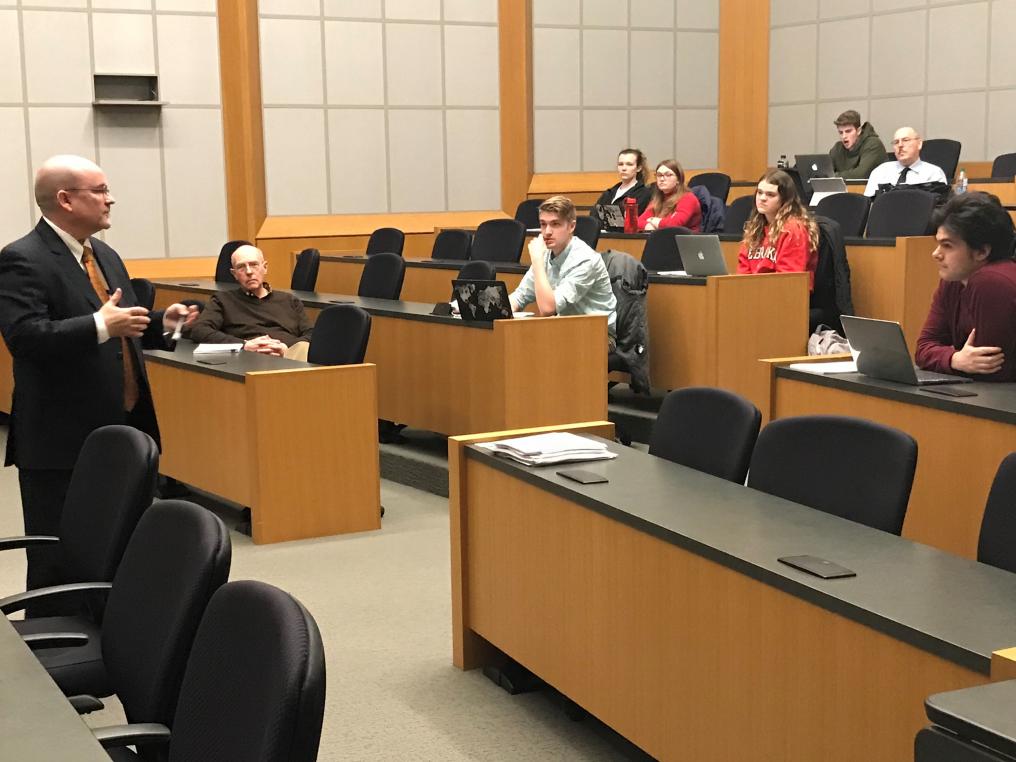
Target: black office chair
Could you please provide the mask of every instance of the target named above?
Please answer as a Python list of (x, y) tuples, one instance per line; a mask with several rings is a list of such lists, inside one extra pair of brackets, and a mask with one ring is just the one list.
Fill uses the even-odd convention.
[(493, 219), (482, 222), (478, 227), (474, 235), (471, 250), (470, 258), (498, 262), (519, 263), (526, 236), (526, 228), (524, 224), (514, 219)]
[(1003, 458), (995, 475), (984, 510), (978, 544), (977, 560), (1011, 572), (1016, 572), (1016, 451)]
[(598, 244), (600, 233), (599, 221), (596, 217), (584, 215), (577, 217), (574, 235), (595, 250)]
[(369, 339), (371, 327), (371, 315), (365, 310), (353, 304), (342, 304), (329, 307), (321, 311), (313, 330), (307, 357), (308, 362), (323, 365), (337, 365), (358, 364), (363, 362)]
[(485, 260), (473, 260), (466, 263), (459, 271), (457, 278), (459, 280), (496, 280), (496, 268), (494, 264)]
[[(111, 425), (95, 429), (85, 440), (72, 473), (61, 517), (60, 537), (17, 537), (0, 540), (0, 551), (26, 547), (28, 554), (59, 554), (64, 578), (69, 582), (111, 582), (139, 518), (152, 502), (158, 475), (159, 451), (151, 437), (131, 426)], [(37, 589), (0, 599), (0, 613), (9, 613), (25, 608), (42, 616), (11, 623), (22, 634), (62, 631), (74, 622), (97, 623), (103, 606), (82, 606), (53, 593), (54, 587)], [(59, 659), (54, 655), (50, 663), (56, 665)]]
[(468, 260), (470, 256), (470, 250), (472, 243), (472, 233), (468, 231), (455, 229), (446, 229), (439, 232), (435, 237), (431, 255), (432, 259), (445, 260)]
[(931, 193), (917, 189), (897, 189), (882, 194), (875, 198), (870, 209), (866, 235), (870, 238), (912, 236), (922, 236), (930, 233), (931, 218), (937, 198)]
[(682, 227), (672, 227), (652, 231), (645, 243), (641, 260), (644, 267), (651, 272), (683, 270), (683, 264), (675, 240), (677, 236), (691, 234), (690, 228)]
[(150, 280), (143, 278), (131, 278), (130, 282), (139, 306), (144, 307), (149, 310), (153, 310), (155, 298), (155, 288)]
[(738, 395), (722, 389), (703, 387), (690, 387), (670, 392), (661, 406), (652, 431), (648, 453), (743, 485), (761, 423), (761, 414), (754, 404)]
[(952, 183), (956, 173), (960, 158), (961, 148), (961, 142), (950, 139), (925, 139), (922, 144), (920, 155), (921, 160), (935, 165), (941, 168), (947, 178), (947, 182)]
[(252, 245), (249, 241), (243, 240), (233, 240), (224, 244), (220, 250), (215, 271), (215, 282), (233, 284), (235, 281), (231, 271), (231, 257), (237, 248), (244, 245)]
[(291, 290), (314, 292), (316, 288), (316, 284), (319, 270), (320, 254), (319, 250), (315, 248), (307, 248), (300, 252), (296, 260), (291, 280)]
[(527, 199), (518, 204), (515, 214), (514, 219), (522, 223), (528, 229), (534, 229), (539, 228), (539, 208), (545, 199)]
[(706, 172), (694, 176), (688, 183), (689, 188), (700, 186), (705, 187), (711, 195), (722, 200), (724, 204), (726, 204), (731, 184), (731, 179), (729, 175), (719, 172)]
[(228, 578), (231, 559), (229, 532), (217, 516), (198, 505), (180, 500), (156, 501), (139, 520), (111, 585), (103, 585), (109, 594), (101, 629), (91, 628), (84, 631), (89, 641), (75, 649), (78, 661), (52, 675), (65, 694), (75, 697), (72, 703), (83, 714), (103, 707), (99, 699), (116, 693), (129, 722), (154, 722), (172, 724), (180, 683), (194, 636), (210, 598)]
[(1016, 174), (1016, 153), (1007, 153), (999, 155), (995, 158), (992, 164), (991, 178), (1002, 178), (1012, 180)]
[(870, 198), (859, 193), (837, 193), (821, 199), (815, 208), (815, 214), (824, 216), (834, 220), (840, 225), (843, 235), (850, 237), (863, 237), (868, 218), (871, 204)]
[(236, 581), (222, 586), (212, 597), (196, 635), (186, 667), (172, 729), (124, 726), (96, 729), (95, 734), (114, 760), (137, 760), (136, 756), (122, 746), (137, 744), (168, 744), (168, 762), (191, 762), (195, 760), (257, 760), (261, 762), (313, 762), (317, 757), (324, 710), (326, 677), (324, 649), (318, 627), (309, 612), (292, 596), (268, 584), (255, 581)]
[(371, 255), (367, 260), (362, 271), (357, 292), (359, 296), (393, 300), (398, 300), (401, 294), (405, 271), (405, 261), (400, 255), (386, 252)]
[(752, 212), (755, 208), (755, 194), (735, 198), (726, 208), (723, 231), (724, 233), (741, 235), (748, 220)]
[(899, 535), (902, 529), (917, 460), (917, 442), (909, 435), (896, 429), (859, 418), (817, 415), (785, 418), (770, 422), (759, 435), (750, 463), (747, 486), (771, 494), (887, 532)]
[(405, 238), (405, 234), (401, 230), (391, 227), (383, 227), (375, 230), (370, 237), (366, 249), (366, 256), (369, 257), (379, 253), (393, 253), (401, 256), (403, 252)]

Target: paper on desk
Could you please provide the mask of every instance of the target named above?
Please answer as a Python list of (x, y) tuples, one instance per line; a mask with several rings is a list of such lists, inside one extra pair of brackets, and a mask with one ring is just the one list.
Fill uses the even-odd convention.
[(794, 363), (787, 366), (789, 369), (822, 375), (842, 373), (857, 373), (856, 361), (841, 361), (839, 362), (820, 362)]
[(201, 343), (194, 349), (193, 354), (197, 356), (213, 354), (238, 353), (243, 349), (243, 343), (223, 344)]
[(686, 271), (682, 270), (673, 270), (669, 271), (658, 271), (655, 273), (656, 275), (671, 276), (678, 276), (685, 277), (688, 275)]
[(508, 457), (525, 465), (543, 465), (567, 462), (599, 460), (617, 458), (616, 454), (610, 452), (604, 444), (566, 432), (552, 432), (548, 433), (477, 444), (482, 448), (501, 456)]

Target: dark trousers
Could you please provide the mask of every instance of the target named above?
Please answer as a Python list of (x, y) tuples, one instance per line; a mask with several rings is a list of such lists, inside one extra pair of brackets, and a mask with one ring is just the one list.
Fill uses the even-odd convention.
[[(34, 469), (19, 469), (19, 478), (25, 534), (59, 536), (62, 512), (72, 472), (68, 470)], [(65, 580), (60, 549), (58, 545), (50, 547), (28, 548), (27, 553), (27, 567), (26, 589), (35, 589), (74, 580)], [(66, 605), (39, 603), (26, 608), (25, 617), (53, 616), (66, 611)]]

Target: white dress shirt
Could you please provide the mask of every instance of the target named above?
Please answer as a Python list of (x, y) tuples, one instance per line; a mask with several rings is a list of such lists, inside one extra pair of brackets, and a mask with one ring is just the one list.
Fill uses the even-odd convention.
[[(874, 196), (879, 186), (884, 184), (895, 185), (904, 167), (898, 160), (885, 162), (874, 169), (869, 177), (864, 193), (867, 196)], [(904, 179), (904, 184), (918, 184), (937, 181), (949, 184), (948, 180), (940, 167), (918, 159), (909, 167), (909, 171)]]
[[(67, 246), (70, 251), (75, 258), (78, 264), (87, 275), (87, 271), (83, 263), (84, 244), (78, 241), (43, 215), (43, 220), (48, 224)], [(97, 340), (99, 344), (103, 343), (109, 339), (109, 334), (104, 320), (101, 313), (97, 312), (92, 314), (95, 322), (97, 334)]]

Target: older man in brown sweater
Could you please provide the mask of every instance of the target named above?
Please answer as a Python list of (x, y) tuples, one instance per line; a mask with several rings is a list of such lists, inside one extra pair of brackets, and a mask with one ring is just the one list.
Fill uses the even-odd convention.
[(190, 328), (189, 337), (195, 341), (206, 343), (244, 343), (244, 350), (306, 360), (312, 328), (301, 301), (291, 294), (273, 291), (265, 278), (268, 266), (261, 251), (253, 246), (244, 244), (234, 252), (231, 259), (231, 271), (240, 288), (214, 294), (206, 307)]

